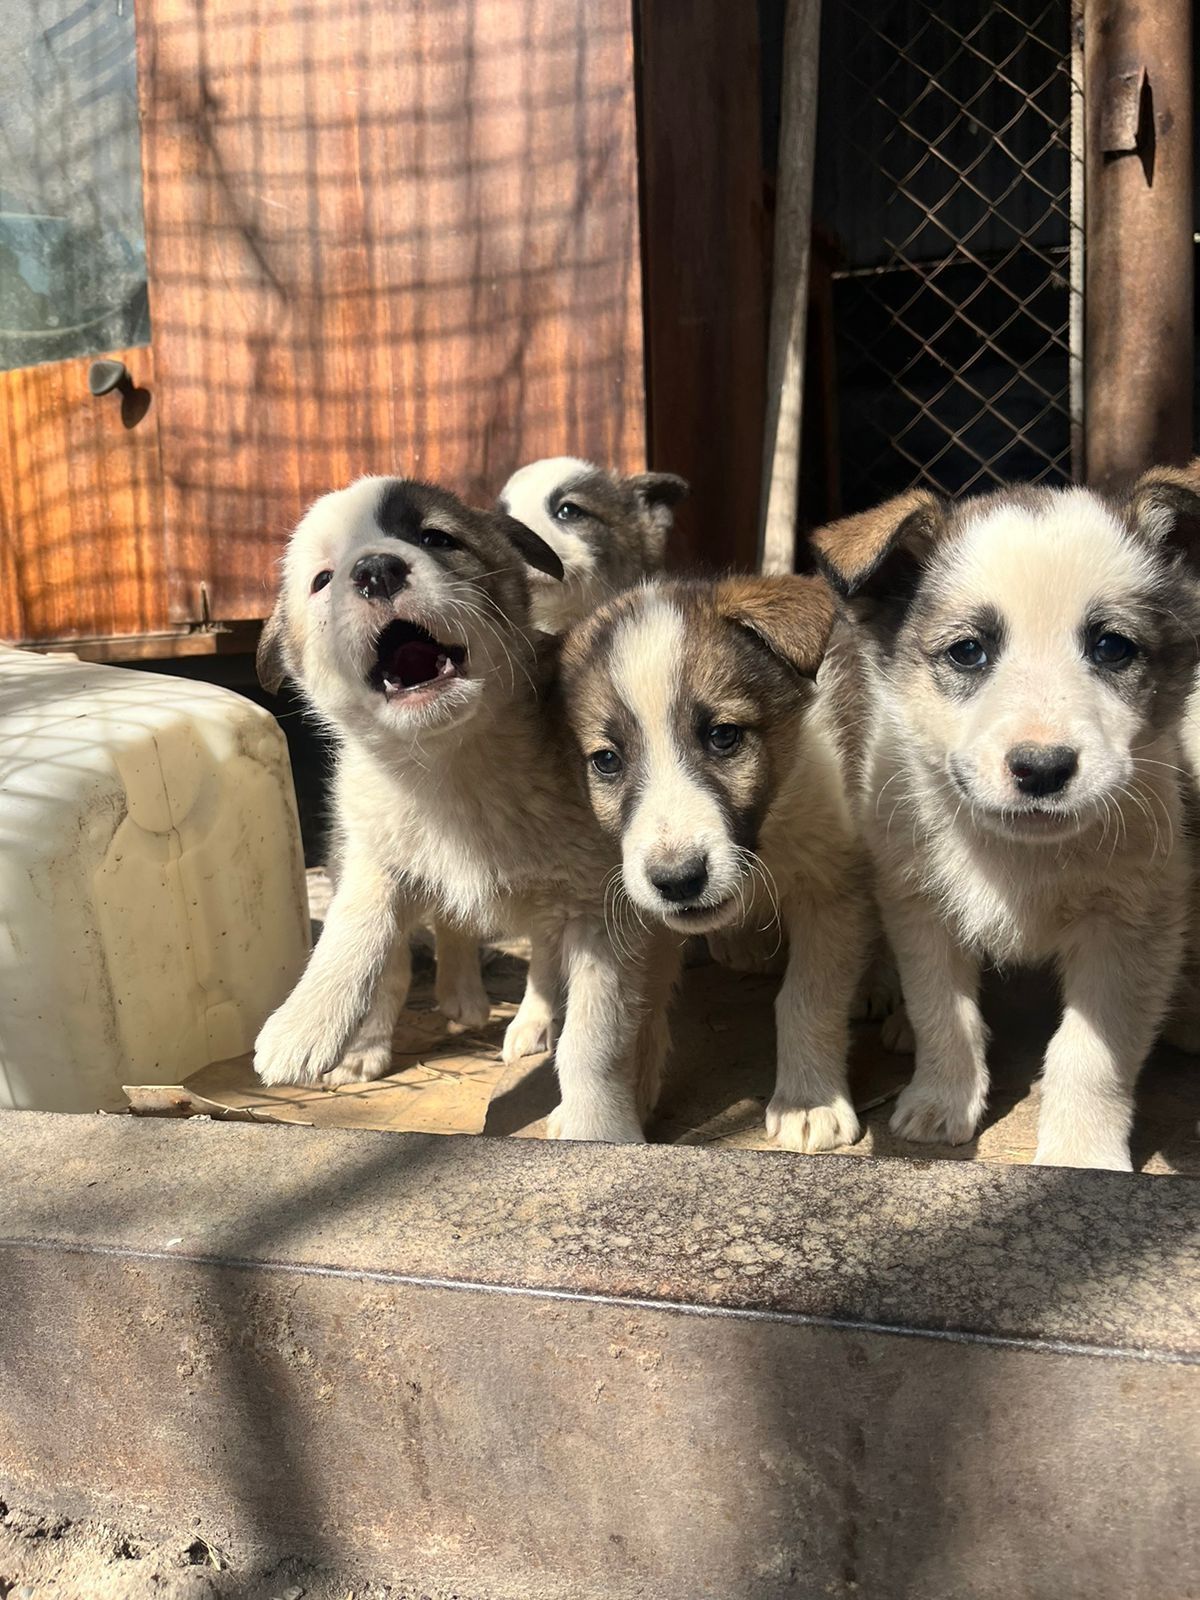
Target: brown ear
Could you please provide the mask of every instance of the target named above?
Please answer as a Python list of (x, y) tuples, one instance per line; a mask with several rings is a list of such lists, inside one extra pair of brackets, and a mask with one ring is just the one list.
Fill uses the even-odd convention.
[(668, 473), (646, 472), (627, 477), (623, 481), (625, 486), (633, 491), (640, 505), (647, 512), (650, 530), (647, 542), (649, 562), (654, 566), (661, 566), (667, 537), (673, 525), (675, 506), (690, 493), (687, 481), (678, 475)]
[(884, 598), (910, 587), (912, 562), (922, 560), (946, 526), (946, 504), (939, 496), (925, 489), (913, 489), (868, 511), (851, 516), (817, 530), (811, 541), (817, 563), (837, 592), (847, 597), (865, 593)]
[(270, 693), (277, 695), (288, 672), (285, 656), (285, 618), (284, 599), (282, 591), (263, 626), (256, 654), (256, 670), (260, 684)]
[(1160, 467), (1151, 469), (1138, 478), (1129, 492), (1126, 509), (1137, 531), (1151, 542), (1176, 551), (1193, 561), (1200, 559), (1200, 456), (1184, 468)]
[(836, 612), (835, 600), (826, 582), (821, 578), (806, 576), (773, 576), (765, 577), (733, 577), (716, 584), (716, 604), (719, 615), (756, 635), (772, 652), (803, 676), (814, 677), (825, 653)]

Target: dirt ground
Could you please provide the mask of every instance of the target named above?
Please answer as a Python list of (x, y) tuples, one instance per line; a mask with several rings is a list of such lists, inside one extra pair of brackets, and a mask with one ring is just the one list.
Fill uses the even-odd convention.
[(384, 1581), (367, 1581), (315, 1570), (302, 1562), (288, 1561), (265, 1570), (250, 1553), (220, 1549), (195, 1529), (167, 1539), (132, 1534), (95, 1520), (70, 1521), (0, 1504), (0, 1600), (474, 1600), (464, 1592), (412, 1587)]

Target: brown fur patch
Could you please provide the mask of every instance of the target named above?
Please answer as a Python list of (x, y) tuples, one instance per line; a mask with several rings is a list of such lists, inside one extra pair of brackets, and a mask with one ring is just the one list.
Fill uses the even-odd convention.
[(880, 505), (817, 530), (810, 540), (819, 566), (839, 593), (848, 597), (865, 589), (873, 578), (884, 573), (888, 557), (896, 551), (921, 559), (946, 527), (946, 507), (940, 497), (925, 489), (913, 489)]
[(714, 603), (719, 616), (754, 633), (779, 657), (803, 676), (814, 677), (824, 655), (836, 612), (834, 597), (824, 579), (804, 576), (734, 577), (723, 580), (715, 586)]

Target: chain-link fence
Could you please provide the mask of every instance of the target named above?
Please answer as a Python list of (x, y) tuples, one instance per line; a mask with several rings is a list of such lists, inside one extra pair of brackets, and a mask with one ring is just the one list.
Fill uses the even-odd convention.
[(833, 292), (841, 509), (848, 512), (919, 481), (947, 493), (977, 491), (1008, 480), (1068, 481), (1079, 424), (1082, 275), (1081, 148), (1072, 149), (1073, 62), (1070, 0), (824, 0), (815, 216), (833, 235), (837, 252)]

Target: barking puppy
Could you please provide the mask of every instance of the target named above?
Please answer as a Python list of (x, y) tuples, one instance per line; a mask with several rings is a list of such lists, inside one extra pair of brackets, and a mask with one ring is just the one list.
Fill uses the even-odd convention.
[(1134, 1083), (1161, 1024), (1178, 974), (1187, 913), (1189, 850), (1181, 828), (1179, 722), (1195, 666), (1200, 607), (1181, 563), (1198, 530), (1200, 474), (1163, 470), (1146, 474), (1123, 499), (1079, 489), (1013, 489), (950, 505), (920, 490), (820, 531), (814, 543), (828, 576), (854, 603), (874, 685), (866, 777), (866, 821), (878, 871), (878, 889), (916, 1041), (916, 1070), (891, 1119), (894, 1132), (917, 1141), (964, 1142), (976, 1132), (987, 1096), (986, 1033), (977, 1003), (981, 958), (1004, 964), (1053, 961), (1062, 981), (1064, 1015), (1045, 1055), (1037, 1162), (1128, 1170)]
[(859, 1131), (845, 1081), (849, 1014), (871, 930), (867, 860), (848, 799), (847, 769), (854, 726), (854, 657), (844, 628), (813, 688), (834, 619), (834, 599), (821, 579), (733, 578), (718, 583), (658, 582), (630, 591), (603, 607), (569, 635), (564, 647), (563, 681), (569, 717), (585, 759), (592, 804), (602, 825), (621, 842), (623, 929), (650, 921), (689, 934), (779, 919), (791, 951), (777, 1002), (778, 1080), (767, 1114), (768, 1131), (791, 1150), (818, 1151), (854, 1141)]
[[(672, 474), (649, 472), (623, 477), (576, 457), (554, 457), (531, 463), (514, 472), (500, 493), (496, 507), (534, 531), (557, 555), (563, 567), (563, 580), (532, 567), (529, 574), (532, 627), (549, 635), (560, 635), (609, 596), (660, 569), (675, 506), (688, 492), (685, 480)], [(491, 1012), (475, 942), (448, 925), (436, 929), (437, 955), (436, 998), (442, 1013), (469, 1026), (483, 1026)], [(520, 1022), (505, 1033), (505, 1060), (548, 1051), (554, 1042), (554, 1016), (535, 1000), (536, 986)], [(541, 968), (551, 959), (551, 952), (539, 952), (534, 959)]]
[[(336, 888), (322, 937), (296, 990), (265, 1024), (256, 1046), (256, 1070), (267, 1083), (364, 1080), (389, 1070), (392, 1033), (408, 986), (408, 930), (434, 916), (473, 937), (499, 926), (530, 933), (560, 961), (567, 983), (567, 1010), (557, 1058), (563, 1099), (553, 1129), (562, 1137), (625, 1140), (642, 1137), (633, 1074), (653, 1078), (658, 1063), (636, 1053), (658, 1049), (662, 1036), (641, 1013), (645, 972), (631, 943), (616, 952), (604, 929), (603, 885), (615, 854), (592, 818), (577, 766), (541, 689), (545, 668), (529, 642), (526, 566), (556, 576), (561, 563), (537, 535), (502, 514), (470, 509), (445, 490), (405, 480), (369, 478), (319, 500), (298, 526), (285, 556), (283, 588), (260, 645), (259, 674), (269, 686), (292, 676), (340, 747), (334, 789), (337, 855)], [(534, 979), (553, 985), (557, 969)]]

